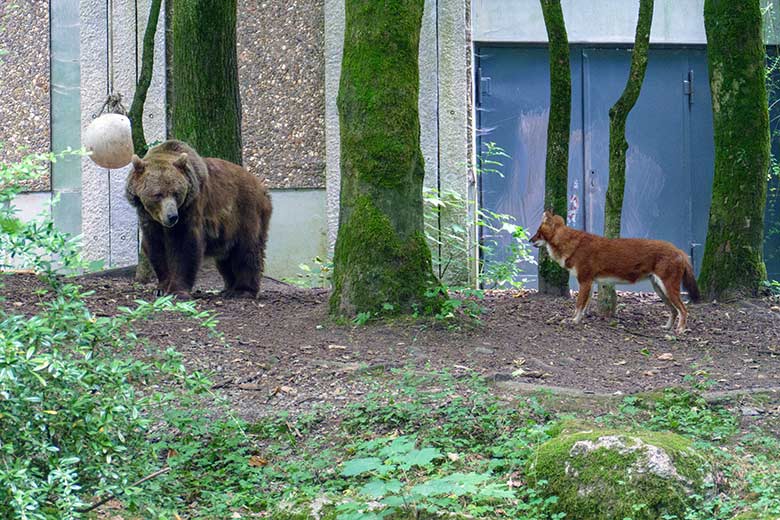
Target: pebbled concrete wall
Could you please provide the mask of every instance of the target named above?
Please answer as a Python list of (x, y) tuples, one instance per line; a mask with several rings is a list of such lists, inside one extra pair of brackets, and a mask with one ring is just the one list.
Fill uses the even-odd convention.
[[(470, 33), (468, 22), (468, 1), (438, 1), (438, 17), (437, 54), (439, 62), (437, 88), (439, 141), (438, 146), (439, 157), (438, 174), (440, 189), (458, 193), (463, 201), (473, 201), (475, 184), (470, 168), (472, 164), (469, 127), (469, 95), (471, 80), (471, 56)], [(469, 256), (475, 255), (448, 247), (442, 246), (442, 258), (451, 259), (448, 270), (442, 277), (448, 284), (462, 284), (474, 279), (475, 272), (469, 265)], [(469, 204), (453, 211), (448, 218), (442, 220), (442, 228), (456, 224), (466, 227), (469, 231), (468, 251), (474, 251), (477, 237), (473, 232), (474, 206)]]
[[(0, 2), (0, 52), (8, 52), (0, 60), (0, 115), (0, 162), (16, 162), (29, 153), (36, 152), (48, 152), (50, 148), (49, 129), (50, 107), (49, 32), (49, 14), (47, 2), (36, 0), (18, 0), (11, 2)], [(23, 182), (25, 189), (32, 191), (50, 190), (50, 175), (37, 179)]]
[(323, 45), (324, 39), (323, 0), (248, 0), (239, 2), (237, 26), (239, 74), (243, 114), (242, 132), (245, 164), (251, 171), (262, 173), (272, 188), (320, 188), (325, 186), (325, 127), (324, 64)]
[(324, 6), (325, 18), (324, 22), (325, 76), (325, 138), (327, 203), (326, 203), (329, 252), (332, 252), (336, 240), (339, 216), (340, 172), (340, 129), (337, 102), (341, 70), (341, 61), (343, 50), (345, 16), (344, 11), (344, 0), (325, 0)]

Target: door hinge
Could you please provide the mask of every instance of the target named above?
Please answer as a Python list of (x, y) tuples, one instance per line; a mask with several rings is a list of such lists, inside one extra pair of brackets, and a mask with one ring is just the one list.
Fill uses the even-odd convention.
[(478, 95), (477, 103), (480, 107), (482, 104), (482, 100), (483, 96), (489, 96), (491, 93), (491, 78), (488, 76), (484, 76), (483, 72), (481, 67), (479, 67), (477, 72), (478, 80), (478, 89), (477, 87)]
[(689, 108), (693, 104), (693, 100), (694, 88), (693, 84), (694, 78), (694, 72), (690, 68), (687, 74), (687, 79), (684, 79), (683, 84), (683, 91), (684, 95), (688, 96), (688, 102)]
[(696, 263), (695, 252), (695, 248), (702, 246), (702, 243), (690, 242), (690, 256), (691, 262), (695, 269)]

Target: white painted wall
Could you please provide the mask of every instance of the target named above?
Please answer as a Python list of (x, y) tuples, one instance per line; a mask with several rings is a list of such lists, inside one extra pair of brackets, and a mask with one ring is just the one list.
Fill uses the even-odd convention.
[(315, 257), (326, 258), (328, 250), (326, 212), (326, 192), (321, 189), (291, 189), (287, 190), (271, 190), (273, 210), (269, 231), (269, 237), (266, 253), (266, 267), (265, 274), (276, 279), (295, 276), (299, 271), (299, 264), (313, 265), (312, 261)]
[(11, 201), (11, 205), (17, 209), (16, 216), (24, 222), (29, 222), (40, 216), (41, 214), (50, 212), (51, 208), (51, 192), (37, 192), (23, 193), (18, 195)]
[[(570, 43), (614, 43), (625, 44), (634, 42), (639, 0), (561, 0)], [(539, 0), (473, 0), (474, 41), (490, 42), (547, 43), (547, 37)], [(650, 42), (656, 44), (706, 44), (703, 15), (704, 0), (655, 0)], [(761, 0), (766, 9), (770, 8), (775, 17), (767, 17), (767, 21), (774, 20), (772, 26), (776, 28), (780, 7), (778, 0)], [(780, 39), (777, 30), (767, 30), (768, 43), (777, 43)]]

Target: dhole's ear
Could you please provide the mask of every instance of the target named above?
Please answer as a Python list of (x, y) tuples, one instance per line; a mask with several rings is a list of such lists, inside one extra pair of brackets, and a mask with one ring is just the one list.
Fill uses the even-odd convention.
[(186, 172), (187, 168), (188, 160), (188, 153), (181, 153), (178, 158), (174, 160), (173, 165), (184, 172)]
[(546, 222), (550, 220), (554, 215), (552, 211), (550, 210), (545, 210), (543, 213), (543, 221)]
[(132, 163), (134, 170), (136, 173), (140, 173), (144, 171), (147, 165), (147, 163), (141, 159), (136, 155), (132, 155)]

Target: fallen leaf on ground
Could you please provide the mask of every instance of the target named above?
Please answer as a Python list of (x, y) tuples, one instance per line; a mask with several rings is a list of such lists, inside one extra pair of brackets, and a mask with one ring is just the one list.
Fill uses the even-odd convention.
[(268, 464), (268, 460), (258, 455), (254, 455), (249, 458), (249, 465), (253, 467), (262, 467)]

